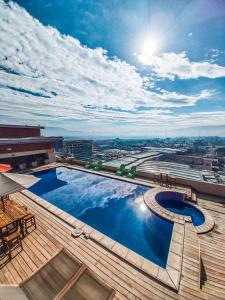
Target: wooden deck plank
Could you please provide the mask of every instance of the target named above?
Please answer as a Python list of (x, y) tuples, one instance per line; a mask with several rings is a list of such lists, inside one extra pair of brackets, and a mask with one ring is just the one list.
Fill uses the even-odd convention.
[(209, 211), (214, 218), (216, 222), (214, 230), (209, 233), (205, 235), (200, 235), (201, 253), (203, 262), (206, 274), (206, 280), (202, 288), (209, 296), (209, 299), (225, 299), (225, 257), (224, 249), (225, 243), (225, 199), (221, 201), (221, 199), (215, 199), (209, 196), (203, 197), (200, 194), (199, 203), (200, 205)]

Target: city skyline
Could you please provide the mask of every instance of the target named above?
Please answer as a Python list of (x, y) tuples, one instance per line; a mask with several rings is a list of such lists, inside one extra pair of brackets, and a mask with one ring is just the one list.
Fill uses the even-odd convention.
[(218, 1), (135, 1), (20, 1), (12, 2), (0, 0), (0, 113), (1, 123), (24, 124), (40, 124), (46, 126), (48, 132), (54, 134), (101, 137), (129, 137), (178, 136), (218, 135), (225, 136), (225, 31), (225, 1)]

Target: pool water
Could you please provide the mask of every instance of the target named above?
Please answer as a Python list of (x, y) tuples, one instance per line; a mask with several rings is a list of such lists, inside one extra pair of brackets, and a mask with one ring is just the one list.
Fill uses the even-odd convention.
[(123, 181), (63, 167), (35, 173), (41, 180), (31, 187), (30, 191), (43, 198), (49, 202), (94, 228), (130, 249), (164, 268), (166, 267), (168, 252), (173, 228), (173, 224), (150, 212), (144, 203), (141, 196), (150, 188), (148, 187), (134, 184)]
[(175, 213), (187, 216), (191, 216), (194, 226), (198, 226), (204, 223), (205, 219), (203, 214), (195, 207), (183, 201), (183, 194), (175, 192), (162, 192), (157, 195), (156, 199), (159, 204), (163, 207), (170, 211)]

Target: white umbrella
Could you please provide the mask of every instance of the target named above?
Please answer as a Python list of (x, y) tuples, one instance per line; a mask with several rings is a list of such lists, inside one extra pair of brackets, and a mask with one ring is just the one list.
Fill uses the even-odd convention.
[(33, 175), (28, 175), (13, 173), (3, 173), (4, 176), (12, 180), (26, 189), (30, 187), (40, 180), (40, 178), (38, 178)]
[[(21, 191), (30, 187), (40, 180), (40, 178), (38, 178), (32, 175), (28, 175), (12, 173), (0, 173), (0, 197), (2, 197), (16, 192)], [(3, 208), (4, 206), (4, 201), (3, 203)]]

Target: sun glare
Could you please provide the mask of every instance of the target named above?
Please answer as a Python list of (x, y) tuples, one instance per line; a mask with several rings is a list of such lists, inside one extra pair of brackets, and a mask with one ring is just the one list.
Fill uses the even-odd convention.
[(152, 38), (144, 42), (142, 49), (142, 53), (140, 54), (147, 56), (145, 57), (149, 57), (155, 54), (157, 50), (157, 40)]
[(139, 61), (140, 62), (145, 65), (150, 65), (154, 59), (156, 54), (159, 50), (159, 40), (153, 36), (146, 38), (141, 44), (140, 42), (141, 48), (140, 46), (140, 51), (137, 56)]
[(142, 202), (141, 204), (140, 202), (139, 209), (144, 212), (145, 210), (146, 212), (147, 208), (144, 202)]

